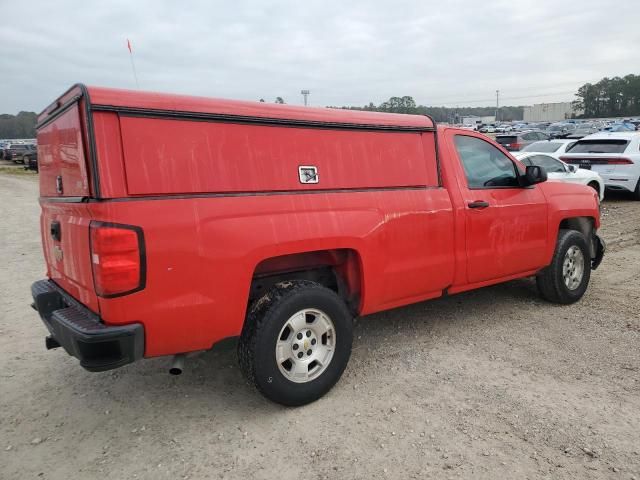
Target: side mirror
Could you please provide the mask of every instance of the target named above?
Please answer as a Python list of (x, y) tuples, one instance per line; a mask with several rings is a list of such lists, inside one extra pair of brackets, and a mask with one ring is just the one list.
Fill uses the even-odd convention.
[(569, 172), (574, 173), (575, 173), (577, 169), (578, 168), (574, 165), (568, 164), (570, 165), (567, 165)]
[(527, 166), (524, 178), (525, 176), (527, 186), (547, 181), (547, 175), (546, 171), (543, 167), (537, 166)]

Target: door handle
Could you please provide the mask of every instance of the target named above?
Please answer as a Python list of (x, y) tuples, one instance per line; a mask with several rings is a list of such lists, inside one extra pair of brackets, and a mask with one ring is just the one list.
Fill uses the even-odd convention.
[(490, 205), (488, 202), (479, 200), (468, 203), (468, 207), (474, 209), (483, 209), (489, 207)]

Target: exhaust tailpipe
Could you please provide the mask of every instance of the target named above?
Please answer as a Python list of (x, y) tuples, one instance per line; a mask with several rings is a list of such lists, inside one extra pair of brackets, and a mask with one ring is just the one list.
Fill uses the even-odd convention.
[(168, 372), (172, 375), (179, 375), (182, 373), (184, 365), (185, 355), (186, 354), (176, 354), (173, 358), (171, 366)]

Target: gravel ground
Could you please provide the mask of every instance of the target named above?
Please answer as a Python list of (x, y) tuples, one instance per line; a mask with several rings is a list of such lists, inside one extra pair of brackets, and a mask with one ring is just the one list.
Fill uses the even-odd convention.
[(61, 350), (44, 350), (45, 328), (29, 306), (29, 284), (44, 274), (38, 227), (37, 183), (34, 176), (0, 174), (1, 230), (0, 255), (3, 267), (0, 277), (0, 352), (5, 365), (0, 370), (0, 479), (36, 478), (167, 479), (205, 478), (306, 479), (335, 478), (467, 478), (640, 479), (640, 287), (640, 203), (621, 197), (606, 200), (603, 207), (603, 234), (611, 246), (583, 301), (565, 308), (540, 301), (531, 280), (522, 280), (370, 316), (357, 321), (352, 359), (341, 381), (326, 397), (304, 408), (284, 408), (268, 402), (245, 384), (238, 369), (232, 341), (190, 360), (182, 377), (167, 375), (168, 359), (149, 360), (98, 375), (87, 372)]

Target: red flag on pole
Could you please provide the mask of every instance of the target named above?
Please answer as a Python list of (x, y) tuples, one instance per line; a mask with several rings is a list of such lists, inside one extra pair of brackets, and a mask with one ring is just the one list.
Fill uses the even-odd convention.
[(128, 38), (127, 41), (127, 47), (130, 52), (131, 53), (132, 53), (132, 49), (131, 44)]

